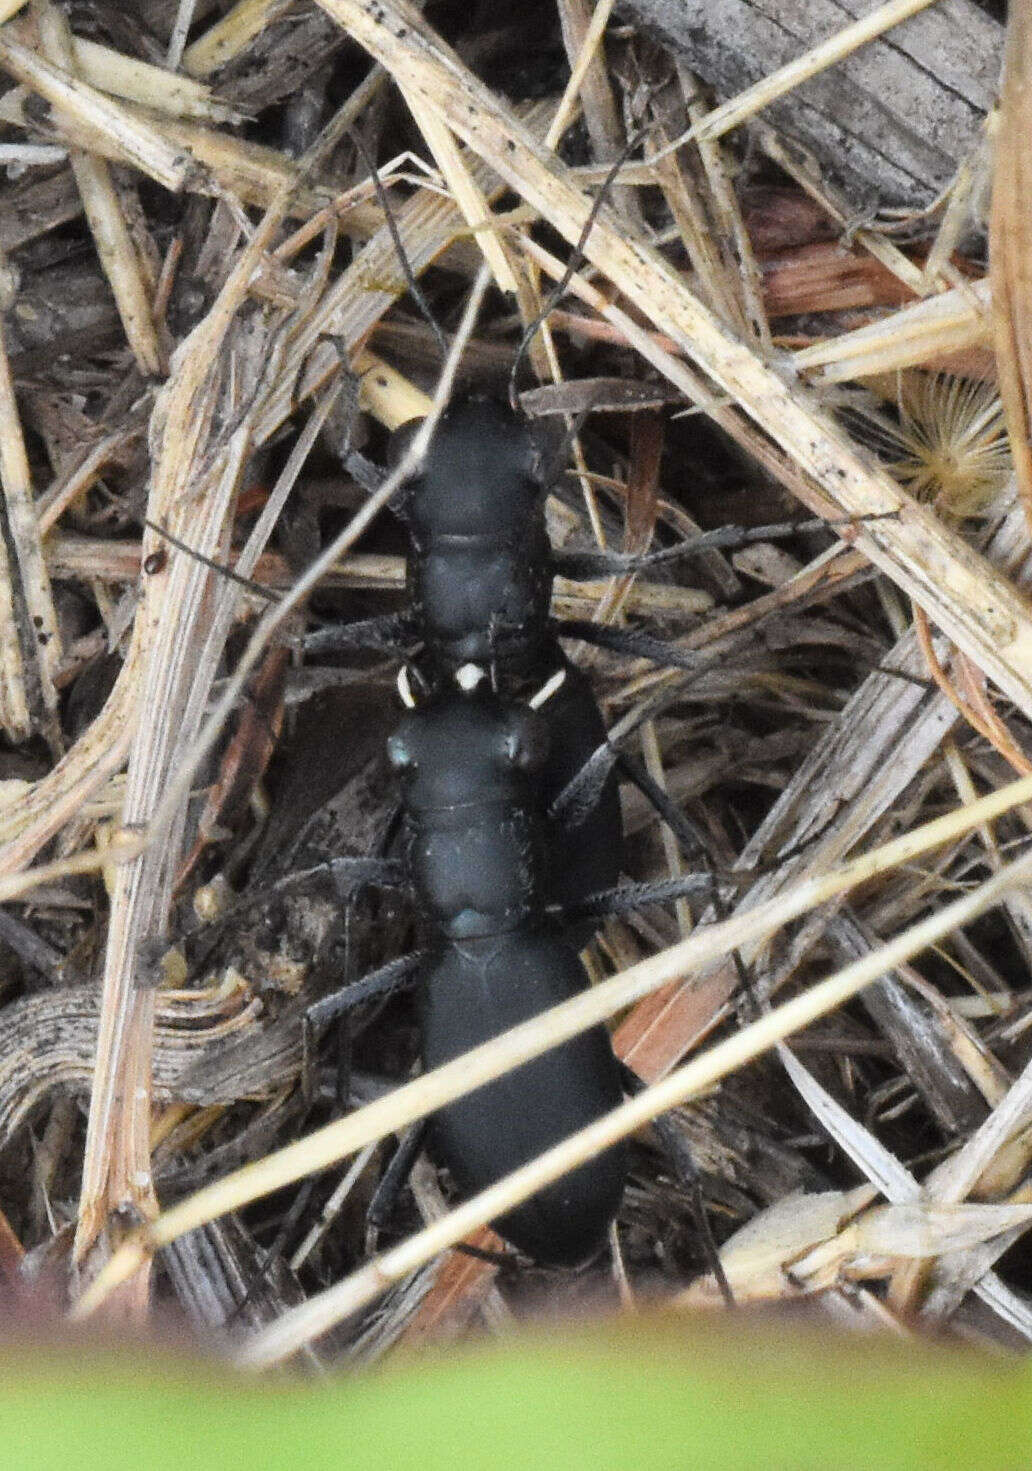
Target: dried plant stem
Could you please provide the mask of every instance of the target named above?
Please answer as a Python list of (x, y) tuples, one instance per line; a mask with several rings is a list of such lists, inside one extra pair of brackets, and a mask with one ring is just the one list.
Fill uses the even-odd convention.
[[(614, 1014), (635, 1000), (741, 946), (762, 939), (808, 911), (1032, 799), (1032, 778), (1026, 778), (935, 820), (825, 874), (810, 877), (787, 892), (727, 920), (700, 929), (686, 939), (580, 995), (305, 1138), (224, 1178), (168, 1211), (130, 1237), (79, 1302), (79, 1315), (89, 1313), (156, 1250), (186, 1231), (335, 1162), (372, 1141), (432, 1111)], [(983, 909), (1010, 890), (1032, 866), (1028, 855), (995, 877), (978, 891)], [(915, 934), (918, 938), (906, 956), (929, 944), (927, 925), (941, 922), (941, 914), (892, 942), (898, 947)], [(900, 959), (893, 950), (881, 969), (891, 969)], [(961, 920), (952, 919), (941, 935)]]
[(164, 64), (170, 73), (176, 71), (181, 63), (188, 33), (192, 24), (197, 0), (179, 0)]
[[(149, 1157), (151, 1048), (156, 989), (141, 983), (139, 951), (144, 941), (163, 933), (185, 817), (183, 802), (162, 828), (159, 839), (134, 862), (117, 868), (111, 907), (96, 1066), (83, 1168), (83, 1181), (76, 1246), (80, 1261), (91, 1247), (110, 1212), (131, 1206), (145, 1218), (156, 1212)], [(177, 556), (162, 579), (150, 579), (142, 620), (149, 625), (150, 649), (139, 699), (149, 718), (139, 724), (130, 754), (122, 826), (133, 829), (148, 821), (184, 740), (190, 737), (190, 704), (196, 705), (196, 685), (214, 677), (216, 665), (212, 658), (202, 670), (196, 657), (205, 628), (202, 620), (215, 573), (195, 559)], [(245, 428), (235, 436), (223, 470), (188, 513), (190, 533), (201, 554), (216, 555), (250, 439)], [(202, 411), (195, 415), (191, 434), (165, 447), (156, 464), (152, 507), (179, 528), (182, 520), (170, 496), (169, 470), (177, 470), (175, 489), (181, 496), (184, 481), (204, 440), (210, 417)]]
[[(775, 854), (793, 851), (774, 871), (758, 876), (736, 907), (749, 908), (796, 883), (805, 874), (819, 873), (857, 848), (927, 766), (953, 722), (953, 709), (944, 696), (913, 683), (904, 686), (894, 674), (922, 675), (920, 648), (900, 609), (899, 627), (904, 630), (879, 670), (870, 673), (805, 758), (740, 856), (736, 867), (746, 873)], [(674, 986), (639, 1005), (619, 1026), (615, 1041), (622, 1054), (646, 1080), (660, 1076), (719, 1022), (739, 981), (734, 965), (725, 960), (692, 985)], [(809, 935), (800, 934), (782, 973), (787, 977), (821, 933), (822, 923), (818, 916)], [(994, 558), (1007, 561), (1017, 518), (1011, 516), (991, 545)], [(760, 958), (755, 947), (742, 953), (747, 963)], [(639, 679), (635, 687), (655, 688)]]
[[(164, 364), (151, 311), (151, 295), (143, 280), (139, 258), (128, 229), (107, 162), (73, 146), (68, 154), (101, 265), (109, 281), (128, 341), (141, 373), (146, 377), (161, 374)], [(74, 77), (76, 65), (70, 29), (64, 16), (50, 0), (34, 0), (41, 42), (49, 59)]]
[(1032, 774), (1032, 764), (1020, 749), (988, 698), (983, 674), (965, 654), (961, 653), (957, 657), (969, 707), (978, 717), (989, 741), (1018, 775)]
[[(738, 269), (731, 277), (741, 296), (746, 320), (766, 356), (773, 350), (770, 328), (763, 302), (761, 276), (736, 193), (729, 176), (725, 157), (718, 141), (713, 138), (698, 138), (697, 145), (708, 184), (714, 219), (720, 235), (725, 240), (728, 254), (732, 254)], [(690, 100), (688, 104), (689, 116), (694, 119), (703, 112), (699, 100)], [(694, 77), (685, 77), (682, 71), (685, 89), (697, 90)], [(736, 318), (731, 318), (727, 324), (734, 327)]]
[(239, 115), (231, 108), (217, 101), (207, 85), (81, 37), (73, 37), (73, 50), (77, 74), (86, 82), (104, 92), (174, 116), (194, 117), (211, 121), (239, 121)]
[[(603, 36), (612, 8), (611, 0), (600, 0), (592, 9), (592, 0), (556, 0), (564, 44), (571, 67), (571, 77), (560, 104), (560, 114), (578, 95), (595, 158), (602, 164), (610, 164), (625, 152), (626, 139), (606, 64)], [(636, 190), (617, 181), (609, 190), (610, 203), (632, 229), (644, 231), (644, 219)], [(561, 121), (558, 114), (549, 132), (556, 135), (548, 146), (555, 148), (562, 131), (554, 132)]]
[(1032, 123), (1032, 8), (1020, 3), (1009, 8), (1000, 115), (995, 141), (992, 203), (990, 225), (990, 277), (992, 288), (992, 319), (999, 385), (1017, 480), (1029, 523), (1032, 528), (1032, 407), (1032, 343), (1032, 227), (1027, 206), (1032, 180), (1029, 134)]
[(614, 0), (598, 0), (582, 38), (577, 56), (554, 118), (545, 137), (545, 147), (554, 150), (574, 115), (583, 83), (588, 72), (592, 67), (614, 4)]
[[(270, 208), (283, 187), (291, 189), (289, 213), (307, 220), (313, 211), (328, 208), (339, 221), (343, 232), (363, 239), (376, 232), (383, 219), (377, 207), (362, 200), (336, 211), (337, 191), (313, 181), (301, 188), (298, 162), (279, 151), (201, 124), (191, 117), (166, 115), (140, 118), (170, 146), (176, 148), (176, 158), (191, 166), (184, 181), (184, 189), (208, 195), (228, 194), (257, 207)], [(108, 134), (90, 133), (76, 122), (55, 116), (56, 125), (71, 146), (80, 146), (88, 138), (90, 152), (118, 163), (133, 162)], [(0, 118), (22, 127), (30, 126), (25, 112), (26, 92), (16, 87), (0, 97)], [(134, 103), (125, 103), (124, 116), (136, 120)]]
[[(45, 550), (47, 565), (54, 577), (85, 578), (92, 574), (110, 582), (135, 582), (144, 556), (140, 543), (54, 534), (47, 539)], [(412, 419), (425, 417), (431, 400), (399, 375), (378, 368), (362, 378), (360, 392), (361, 405), (390, 430)], [(324, 575), (327, 587), (399, 591), (405, 586), (405, 559), (395, 554), (350, 552)], [(665, 583), (652, 583), (638, 577), (630, 589), (625, 606), (627, 611), (646, 616), (684, 616), (707, 611), (712, 605), (712, 597), (701, 590)], [(577, 581), (557, 576), (554, 586), (554, 610), (561, 616), (584, 617), (590, 614), (607, 583), (595, 580)], [(265, 552), (255, 565), (256, 580), (275, 592), (290, 588), (294, 576), (283, 555)], [(731, 627), (737, 626), (741, 611), (731, 617)], [(226, 559), (227, 568), (236, 566), (233, 554)], [(849, 571), (854, 572), (861, 563), (858, 557)], [(839, 569), (843, 578), (848, 571)]]
[(1032, 770), (1032, 766), (1016, 746), (1013, 739), (991, 707), (984, 708), (982, 699), (972, 699), (976, 694), (967, 678), (968, 698), (963, 697), (946, 672), (933, 647), (931, 629), (923, 610), (914, 606), (914, 627), (930, 674), (938, 687), (970, 725), (1003, 756), (1019, 775), (1028, 775)]
[(100, 139), (111, 153), (173, 191), (181, 189), (197, 166), (181, 151), (170, 145), (153, 126), (131, 115), (125, 107), (73, 77), (35, 52), (0, 33), (0, 66), (65, 114), (90, 142), (91, 152), (96, 138)]
[[(143, 677), (136, 689), (136, 709), (147, 709), (148, 720), (134, 725), (122, 825), (137, 830), (147, 824), (153, 841), (134, 862), (118, 867), (111, 907), (94, 1086), (91, 1098), (75, 1250), (80, 1262), (94, 1244), (109, 1214), (130, 1205), (146, 1217), (156, 1212), (149, 1158), (151, 1057), (155, 990), (139, 985), (139, 953), (144, 940), (163, 933), (185, 817), (187, 790), (170, 776), (181, 767), (203, 705), (196, 685), (209, 686), (218, 668), (209, 647), (205, 668), (195, 661), (204, 643), (206, 602), (215, 574), (195, 558), (178, 556), (162, 577), (147, 579), (134, 627), (134, 643)], [(217, 384), (211, 370), (256, 266), (285, 215), (288, 193), (284, 188), (237, 260), (211, 310), (180, 350), (176, 367), (156, 411), (159, 438), (148, 503), (148, 520), (177, 531), (210, 558), (218, 551), (251, 436), (252, 407), (199, 485), (196, 477), (211, 434)], [(146, 1277), (135, 1282), (132, 1305), (141, 1312), (146, 1302)], [(176, 789), (169, 800), (162, 800), (170, 785)]]
[[(55, 768), (0, 812), (0, 874), (18, 872), (48, 838), (62, 827), (96, 788), (123, 764), (136, 728), (141, 672), (149, 655), (152, 625), (145, 617), (137, 617), (127, 658), (115, 688), (97, 719)], [(167, 447), (194, 443), (195, 418), (205, 400), (202, 391), (230, 322), (245, 296), (272, 237), (290, 207), (293, 193), (305, 173), (303, 159), (274, 189), (271, 207), (238, 259), (212, 309), (179, 351), (176, 372), (162, 400), (164, 441)], [(153, 478), (149, 519), (165, 525), (167, 484), (159, 494)], [(174, 457), (170, 454), (168, 464), (174, 467)]]
[[(969, 923), (1032, 875), (1032, 854), (1027, 854), (998, 875), (889, 942), (750, 1024), (600, 1119), (479, 1194), (331, 1288), (286, 1313), (249, 1342), (237, 1358), (242, 1365), (258, 1369), (276, 1363), (378, 1297), (391, 1285), (476, 1229), (490, 1222), (562, 1175), (670, 1109), (699, 1094), (795, 1032), (836, 1008), (887, 972), (959, 926)], [(1028, 1088), (1017, 1102), (1027, 1108)]]
[(958, 248), (972, 212), (972, 194), (986, 177), (990, 164), (990, 156), (987, 119), (976, 141), (959, 166), (954, 179), (945, 193), (946, 205), (937, 234), (925, 261), (922, 274), (926, 282), (934, 285), (938, 278), (947, 274), (953, 254)]
[(677, 155), (668, 151), (670, 135), (662, 120), (658, 118), (644, 144), (645, 155), (654, 169), (656, 181), (662, 190), (707, 304), (725, 323), (744, 334), (747, 327), (740, 300), (739, 280), (730, 271), (715, 240), (700, 189)]
[(362, 349), (352, 362), (353, 371), (360, 376), (360, 406), (373, 415), (391, 431), (413, 419), (425, 417), (431, 410), (432, 400), (394, 368), (368, 349)]
[(921, 365), (939, 356), (986, 344), (991, 334), (989, 281), (972, 282), (899, 310), (877, 322), (837, 337), (827, 338), (793, 354), (794, 367), (801, 370), (822, 369), (815, 377), (818, 382), (831, 384)]
[[(25, 897), (36, 886), (54, 883), (66, 878), (87, 873), (95, 873), (118, 864), (131, 861), (139, 856), (144, 846), (140, 838), (123, 838), (106, 847), (96, 847), (39, 865), (33, 869), (0, 877), (0, 904)], [(124, 750), (118, 753), (121, 759), (111, 768), (116, 771), (124, 759)]]
[[(83, 803), (124, 764), (134, 727), (135, 713), (134, 678), (138, 678), (139, 645), (134, 642), (119, 679), (100, 716), (49, 773), (0, 810), (0, 874), (7, 877), (19, 873), (43, 844), (81, 810)], [(24, 891), (21, 880), (16, 880), (13, 889), (7, 888), (8, 898)]]
[[(61, 655), (59, 632), (33, 499), (31, 477), (3, 332), (7, 267), (0, 253), (0, 486), (4, 500), (0, 546), (0, 724), (12, 740), (26, 739), (35, 727), (47, 724), (58, 700), (53, 680)], [(16, 595), (16, 584), (20, 592), (20, 608)]]
[[(625, 233), (603, 207), (583, 245), (585, 255), (656, 324), (674, 336), (682, 350), (818, 483), (842, 515), (889, 515), (891, 521), (865, 524), (857, 542), (872, 561), (923, 605), (931, 618), (1027, 713), (1032, 713), (1032, 618), (1011, 585), (927, 509), (906, 496), (888, 474), (864, 457), (807, 388), (783, 378), (734, 336), (694, 297), (662, 255)], [(441, 41), (407, 0), (385, 0), (371, 11), (358, 0), (318, 1), (407, 88), (421, 92), (457, 133), (573, 245), (580, 240), (593, 206), (560, 163), (547, 153)]]
[(280, 12), (287, 8), (291, 0), (240, 0), (202, 36), (185, 50), (182, 59), (182, 69), (192, 76), (207, 75), (226, 64), (256, 36)]
[[(206, 127), (186, 118), (163, 118), (160, 125), (168, 138), (186, 150), (215, 177), (220, 188), (237, 195), (246, 203), (271, 210), (284, 187), (288, 190), (288, 209), (290, 214), (307, 219), (311, 211), (334, 206), (337, 192), (315, 180), (302, 183), (298, 162), (277, 150)], [(344, 233), (363, 238), (373, 233), (382, 222), (382, 215), (375, 205), (360, 202), (335, 215)], [(208, 187), (204, 192), (218, 192)]]
[(504, 245), (493, 222), (488, 204), (457, 144), (455, 137), (433, 109), (427, 106), (418, 94), (407, 93), (403, 91), (406, 102), (436, 162), (491, 269), (496, 284), (501, 291), (516, 294), (517, 284)]
[(76, 465), (65, 468), (36, 502), (40, 533), (44, 535), (51, 531), (69, 505), (92, 485), (104, 466), (122, 449), (145, 432), (143, 424), (139, 423), (126, 428), (120, 427), (95, 444)]

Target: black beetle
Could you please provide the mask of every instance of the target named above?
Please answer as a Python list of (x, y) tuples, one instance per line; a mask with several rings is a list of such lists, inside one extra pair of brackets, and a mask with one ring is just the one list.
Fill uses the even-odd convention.
[[(436, 937), (429, 958), (403, 957), (311, 1008), (310, 1017), (321, 1022), (414, 976), (418, 986), (424, 1066), (432, 1069), (572, 996), (588, 984), (577, 950), (589, 941), (604, 906), (583, 904), (593, 895), (606, 899), (621, 873), (622, 826), (616, 777), (610, 761), (571, 810), (558, 799), (606, 744), (605, 725), (587, 679), (563, 655), (559, 632), (615, 647), (619, 631), (552, 620), (549, 605), (558, 560), (548, 540), (544, 512), (546, 475), (528, 424), (498, 401), (474, 398), (456, 401), (442, 415), (420, 465), (403, 481), (395, 507), (411, 533), (406, 612), (322, 631), (306, 640), (306, 649), (361, 647), (412, 650), (415, 681), (424, 691), (388, 742), (390, 758), (402, 777), (411, 884)], [(614, 1107), (621, 1098), (621, 1074), (605, 1029), (597, 1027), (439, 1111), (433, 1122), (434, 1152), (464, 1194), (476, 1192)], [(626, 1155), (618, 1146), (571, 1173), (495, 1224), (508, 1240), (541, 1261), (567, 1265), (582, 1260), (599, 1245), (623, 1195)], [(694, 659), (636, 634), (635, 652), (693, 669)], [(602, 559), (590, 571), (631, 571), (641, 558)], [(391, 456), (397, 464), (416, 424), (396, 433)], [(627, 768), (655, 801), (656, 788)], [(649, 886), (638, 886), (634, 899), (647, 903)]]
[[(417, 666), (431, 689), (456, 677), (466, 665), (488, 669), (493, 683), (511, 694), (531, 698), (559, 674), (564, 677), (542, 707), (549, 729), (548, 751), (537, 773), (539, 810), (545, 814), (606, 738), (604, 722), (587, 678), (565, 659), (549, 617), (554, 567), (544, 516), (545, 484), (541, 456), (527, 425), (499, 401), (473, 398), (456, 402), (444, 412), (420, 469), (404, 482), (397, 507), (409, 530), (412, 545), (408, 566), (409, 615), (423, 647)], [(550, 819), (546, 859), (548, 900), (565, 906), (617, 883), (622, 861), (622, 826), (616, 777), (609, 773), (575, 828), (563, 816)], [(399, 456), (414, 429), (407, 426), (396, 435), (391, 455)], [(590, 926), (575, 937), (581, 945), (590, 937)]]
[[(539, 815), (538, 781), (547, 760), (549, 727), (540, 714), (482, 689), (466, 692), (446, 686), (406, 714), (388, 744), (390, 762), (401, 775), (411, 876), (422, 908), (435, 930), (434, 946), (416, 974), (424, 1067), (432, 1069), (578, 993), (588, 984), (586, 973), (571, 943), (547, 919), (544, 907), (544, 861), (548, 837)], [(432, 1154), (449, 1169), (462, 1194), (474, 1194), (615, 1107), (622, 1096), (620, 1072), (605, 1028), (598, 1026), (440, 1110), (432, 1120)], [(623, 1193), (626, 1151), (618, 1145), (559, 1179), (495, 1223), (501, 1235), (539, 1261), (572, 1266), (600, 1246)]]

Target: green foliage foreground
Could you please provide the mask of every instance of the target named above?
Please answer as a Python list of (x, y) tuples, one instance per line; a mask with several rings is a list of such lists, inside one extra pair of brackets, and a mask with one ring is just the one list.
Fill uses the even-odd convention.
[(143, 1343), (127, 1351), (10, 1344), (0, 1351), (0, 1463), (6, 1471), (185, 1471), (366, 1471), (492, 1471), (517, 1467), (642, 1471), (664, 1468), (936, 1468), (1016, 1468), (1032, 1466), (1032, 1364), (894, 1341), (845, 1340), (780, 1325), (639, 1318), (560, 1330), (507, 1343), (407, 1360), (378, 1371), (313, 1384), (285, 1377), (237, 1378), (220, 1365), (181, 1360)]

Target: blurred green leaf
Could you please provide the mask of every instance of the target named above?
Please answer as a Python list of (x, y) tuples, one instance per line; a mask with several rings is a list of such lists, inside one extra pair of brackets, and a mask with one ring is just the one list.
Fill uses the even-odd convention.
[(1022, 1362), (892, 1341), (851, 1340), (724, 1319), (719, 1326), (676, 1319), (637, 1318), (444, 1355), (437, 1353), (315, 1387), (281, 1375), (262, 1379), (235, 1377), (218, 1364), (188, 1363), (142, 1345), (127, 1353), (6, 1348), (0, 1352), (0, 1465), (7, 1471), (305, 1471), (332, 1467), (334, 1471), (511, 1471), (515, 1467), (561, 1467), (565, 1471), (652, 1471), (661, 1468), (793, 1468), (902, 1468), (1018, 1468), (1032, 1465), (1032, 1367)]

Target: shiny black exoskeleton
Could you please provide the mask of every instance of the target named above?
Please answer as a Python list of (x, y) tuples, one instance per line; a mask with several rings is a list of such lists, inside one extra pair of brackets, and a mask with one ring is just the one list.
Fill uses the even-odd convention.
[[(420, 469), (404, 482), (397, 506), (412, 538), (408, 565), (409, 621), (423, 648), (417, 663), (431, 689), (450, 683), (462, 665), (481, 665), (507, 694), (527, 699), (559, 670), (566, 679), (541, 708), (549, 729), (548, 752), (537, 773), (537, 805), (544, 814), (605, 739), (605, 725), (587, 678), (566, 660), (549, 621), (554, 565), (544, 517), (545, 483), (541, 457), (527, 424), (502, 403), (484, 398), (455, 401), (442, 415)], [(616, 884), (622, 866), (622, 826), (616, 778), (610, 773), (590, 810), (573, 829), (562, 818), (548, 822), (546, 893), (550, 902), (565, 906)], [(399, 457), (416, 426), (406, 426), (397, 433), (391, 456)], [(590, 926), (575, 937), (580, 945), (590, 937)]]
[[(474, 398), (454, 401), (441, 416), (419, 471), (404, 482), (396, 508), (406, 522), (412, 543), (407, 572), (411, 619), (418, 629), (430, 661), (441, 670), (453, 671), (467, 662), (487, 666), (496, 661), (508, 666), (527, 659), (539, 660), (544, 643), (550, 656), (556, 644), (547, 631), (552, 581), (551, 550), (545, 525), (541, 457), (526, 424), (498, 401)], [(395, 432), (391, 454), (397, 459), (418, 426), (418, 421)]]
[[(417, 974), (424, 1067), (434, 1068), (578, 993), (588, 979), (572, 945), (547, 921), (544, 910), (547, 833), (541, 820), (538, 786), (548, 759), (549, 724), (539, 714), (482, 688), (468, 693), (446, 685), (406, 715), (389, 742), (389, 756), (402, 781), (411, 876), (422, 908), (436, 933), (432, 950)], [(474, 1194), (616, 1106), (621, 1099), (621, 1078), (606, 1030), (598, 1026), (440, 1110), (432, 1120), (433, 1154), (450, 1171), (462, 1194)], [(540, 1261), (576, 1265), (601, 1245), (624, 1191), (625, 1149), (617, 1146), (550, 1185), (496, 1223), (501, 1235)]]

